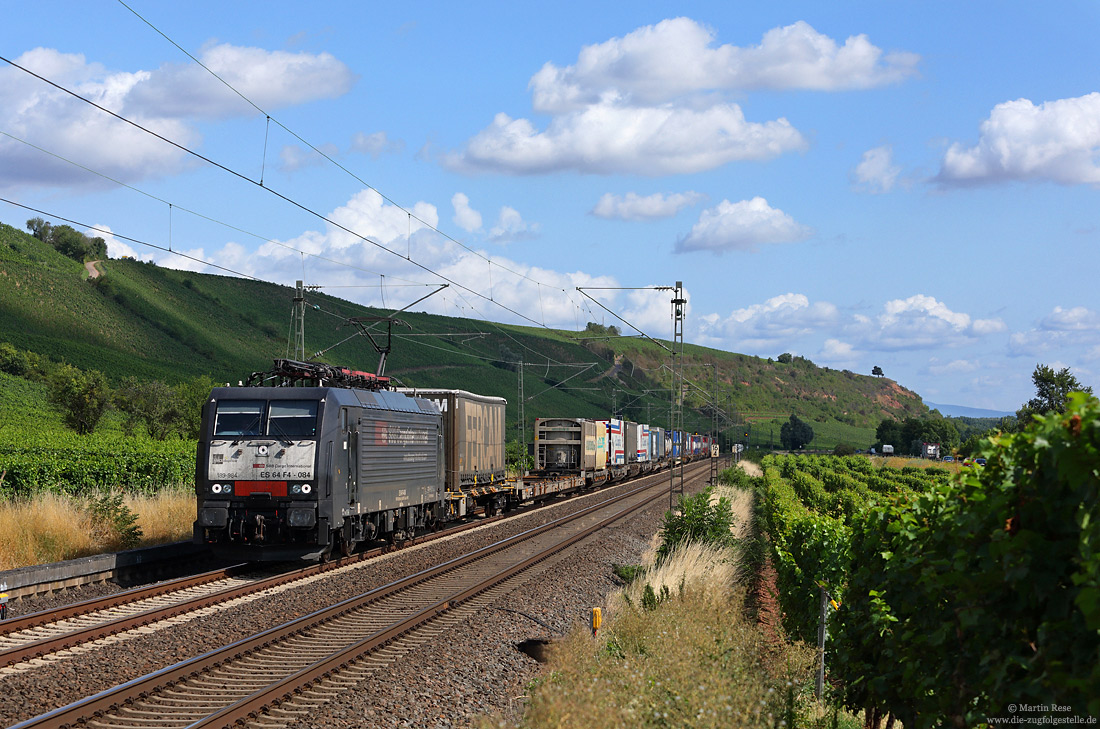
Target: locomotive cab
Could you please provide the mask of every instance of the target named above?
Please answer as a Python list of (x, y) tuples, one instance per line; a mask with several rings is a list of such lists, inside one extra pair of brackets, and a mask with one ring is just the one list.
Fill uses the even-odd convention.
[(430, 402), (384, 391), (374, 392), (336, 387), (215, 387), (204, 409), (202, 432), (197, 453), (196, 476), (197, 513), (193, 541), (211, 546), (223, 557), (251, 560), (316, 559), (332, 553), (346, 554), (358, 543), (377, 538), (401, 539), (435, 517), (443, 506), (441, 420), (438, 408)]
[(325, 401), (304, 389), (261, 392), (273, 388), (217, 388), (204, 409), (203, 436), (199, 443), (196, 486), (199, 505), (195, 527), (196, 542), (258, 546), (319, 544), (322, 550), (328, 543), (328, 514), (319, 513), (318, 493), (327, 486), (318, 476), (318, 444)]

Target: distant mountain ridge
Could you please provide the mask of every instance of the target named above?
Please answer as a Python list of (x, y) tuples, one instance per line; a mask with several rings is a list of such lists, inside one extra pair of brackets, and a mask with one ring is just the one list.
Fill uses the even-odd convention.
[(949, 417), (999, 418), (1009, 416), (1015, 416), (1015, 412), (1007, 411), (1001, 411), (947, 404), (940, 404), (924, 401), (928, 408), (938, 410), (943, 416)]

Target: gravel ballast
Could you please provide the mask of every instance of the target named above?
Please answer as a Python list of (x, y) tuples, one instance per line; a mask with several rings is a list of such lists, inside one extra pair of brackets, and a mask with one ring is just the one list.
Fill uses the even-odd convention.
[[(607, 594), (621, 584), (611, 571), (614, 563), (637, 563), (659, 528), (668, 502), (662, 499), (580, 543), (561, 555), (533, 568), (504, 589), (499, 597), (459, 624), (446, 629), (431, 643), (418, 647), (315, 710), (300, 727), (458, 727), (488, 715), (510, 727), (522, 716), (527, 685), (540, 674), (541, 665), (514, 647), (529, 638), (552, 639), (564, 634), (576, 621), (587, 621), (591, 607), (604, 606)], [(100, 646), (13, 669), (0, 669), (0, 689), (7, 699), (0, 703), (0, 722), (8, 726), (169, 665), (210, 651), (559, 517), (568, 510), (637, 486), (636, 481), (448, 538), (405, 549), (258, 599), (243, 600), (231, 608), (211, 609), (172, 624), (101, 641)], [(27, 600), (26, 611), (60, 605), (61, 595)], [(82, 590), (76, 599), (87, 599), (89, 592)]]

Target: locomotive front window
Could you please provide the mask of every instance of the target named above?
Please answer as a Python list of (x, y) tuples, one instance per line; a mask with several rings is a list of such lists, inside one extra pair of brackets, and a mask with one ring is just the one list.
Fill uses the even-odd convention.
[(246, 400), (222, 400), (217, 403), (217, 408), (214, 427), (214, 436), (239, 436), (258, 435), (262, 433), (261, 424), (264, 405), (264, 401)]
[(311, 400), (284, 400), (271, 402), (268, 418), (268, 435), (279, 437), (316, 438), (318, 402)]

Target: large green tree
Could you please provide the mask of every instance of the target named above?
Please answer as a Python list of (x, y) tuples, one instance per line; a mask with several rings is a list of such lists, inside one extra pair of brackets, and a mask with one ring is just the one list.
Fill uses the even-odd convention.
[(781, 426), (780, 433), (780, 439), (784, 448), (788, 450), (797, 450), (808, 444), (813, 440), (814, 434), (812, 427), (809, 424), (802, 421), (795, 415), (791, 415), (788, 421)]
[(1032, 398), (1017, 411), (1017, 427), (1021, 430), (1030, 425), (1035, 415), (1041, 415), (1051, 412), (1064, 412), (1070, 392), (1078, 391), (1093, 394), (1092, 387), (1083, 386), (1067, 368), (1056, 371), (1052, 368), (1038, 363), (1031, 377), (1036, 389), (1036, 396)]
[(48, 377), (52, 399), (62, 410), (65, 423), (80, 434), (91, 433), (110, 404), (112, 395), (111, 390), (103, 373), (95, 370), (83, 371), (63, 363)]
[(143, 427), (149, 436), (157, 440), (164, 440), (179, 427), (181, 416), (178, 399), (170, 386), (160, 380), (141, 381), (134, 377), (127, 377), (115, 394), (116, 407), (126, 415), (125, 424), (127, 431), (131, 431), (137, 426)]
[(918, 454), (922, 443), (938, 443), (944, 451), (954, 450), (960, 443), (960, 437), (957, 429), (951, 421), (943, 418), (922, 418), (910, 417), (900, 422), (890, 419), (884, 419), (876, 429), (876, 436), (879, 447), (884, 444), (893, 445), (897, 453)]

